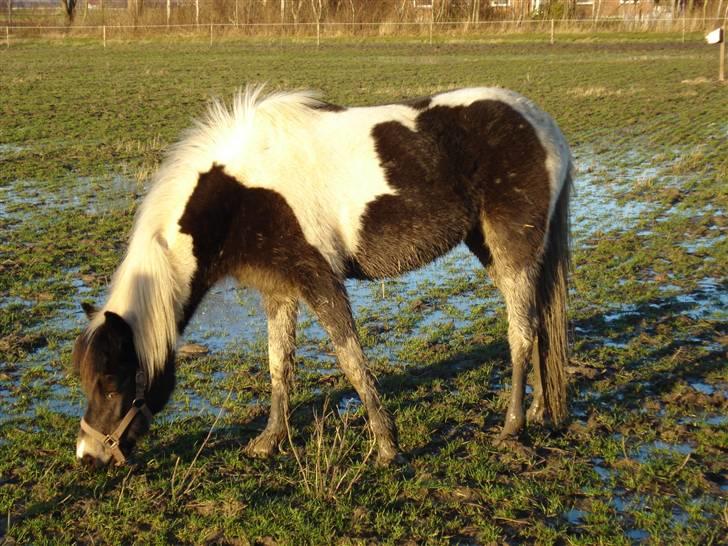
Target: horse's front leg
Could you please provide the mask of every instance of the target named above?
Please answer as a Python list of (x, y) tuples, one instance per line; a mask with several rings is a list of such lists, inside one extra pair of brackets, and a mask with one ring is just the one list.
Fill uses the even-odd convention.
[(369, 418), (369, 425), (374, 435), (378, 450), (378, 463), (384, 465), (403, 461), (398, 448), (396, 427), (386, 409), (382, 405), (375, 384), (375, 379), (367, 367), (366, 360), (359, 341), (345, 288), (339, 280), (331, 279), (330, 282), (321, 282), (316, 286), (309, 287), (306, 299), (316, 314), (332, 340), (342, 370), (357, 392), (365, 407)]
[(263, 432), (248, 444), (247, 451), (250, 455), (257, 457), (267, 457), (276, 452), (279, 444), (287, 435), (287, 423), (289, 411), (289, 391), (293, 373), (293, 366), (295, 347), (295, 333), (297, 314), (297, 301), (292, 298), (264, 295), (263, 301), (268, 321), (268, 346), (271, 381), (271, 407), (267, 424)]

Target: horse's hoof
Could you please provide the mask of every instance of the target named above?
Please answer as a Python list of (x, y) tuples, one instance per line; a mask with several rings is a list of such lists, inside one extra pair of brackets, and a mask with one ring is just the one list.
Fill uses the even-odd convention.
[(543, 406), (534, 407), (532, 405), (527, 412), (526, 416), (528, 424), (534, 424), (543, 426), (545, 423), (545, 412)]
[(394, 466), (399, 466), (408, 464), (408, 462), (396, 448), (388, 448), (378, 450), (377, 462), (377, 466), (383, 467)]
[(499, 434), (494, 443), (498, 447), (507, 447), (514, 444), (519, 444), (521, 443), (520, 439), (523, 429), (512, 430), (507, 427), (505, 427)]
[(245, 449), (245, 453), (250, 457), (263, 459), (268, 458), (275, 454), (278, 450), (278, 439), (270, 435), (262, 434), (251, 440)]
[(385, 468), (391, 468), (395, 469), (405, 477), (410, 478), (414, 476), (414, 470), (407, 459), (402, 454), (397, 452), (392, 456), (384, 456), (381, 454), (377, 457), (376, 464), (378, 467)]

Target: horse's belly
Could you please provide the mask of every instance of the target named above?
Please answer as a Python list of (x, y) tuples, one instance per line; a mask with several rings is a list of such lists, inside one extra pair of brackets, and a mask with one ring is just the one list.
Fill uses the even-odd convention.
[(379, 278), (396, 276), (420, 267), (445, 254), (462, 241), (475, 222), (477, 214), (466, 202), (453, 195), (443, 200), (418, 199), (407, 195), (386, 195), (378, 198), (368, 205), (362, 219), (357, 248), (348, 265), (347, 275), (356, 278)]

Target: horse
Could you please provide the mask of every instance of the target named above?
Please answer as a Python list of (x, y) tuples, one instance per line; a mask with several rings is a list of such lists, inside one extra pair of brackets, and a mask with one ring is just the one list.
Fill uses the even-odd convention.
[[(200, 120), (169, 150), (137, 212), (127, 251), (112, 279), (107, 302), (100, 310), (84, 306), (90, 321), (73, 346), (72, 360), (88, 402), (77, 440), (76, 458), (95, 466), (123, 463), (175, 388), (175, 345), (205, 293), (222, 278), (229, 277), (260, 292), (267, 319), (271, 396), (266, 428), (245, 447), (248, 455), (262, 457), (273, 455), (286, 435), (298, 305), (307, 304), (330, 337), (341, 368), (364, 404), (382, 465), (401, 460), (395, 424), (380, 399), (359, 340), (344, 283), (347, 278), (378, 279), (400, 275), (431, 262), (464, 242), (488, 271), (505, 299), (512, 373), (510, 401), (499, 439), (518, 441), (526, 422), (559, 426), (568, 418), (565, 369), (568, 354), (566, 310), (570, 262), (569, 199), (572, 183), (572, 156), (557, 122), (520, 94), (501, 88), (465, 88), (405, 102), (363, 107), (344, 107), (329, 103), (310, 91), (263, 93), (261, 86), (249, 86), (237, 93), (230, 105), (214, 100)], [(525, 377), (533, 364), (533, 401), (524, 413)]]

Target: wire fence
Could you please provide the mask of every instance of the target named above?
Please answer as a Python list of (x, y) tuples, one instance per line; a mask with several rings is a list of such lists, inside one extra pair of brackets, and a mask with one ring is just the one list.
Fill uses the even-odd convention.
[(407, 22), (310, 22), (288, 23), (262, 22), (256, 23), (208, 22), (144, 24), (123, 23), (111, 24), (38, 25), (28, 24), (4, 25), (5, 46), (9, 48), (12, 44), (40, 38), (98, 38), (104, 46), (113, 39), (124, 40), (157, 35), (162, 36), (190, 37), (210, 40), (241, 37), (288, 37), (314, 41), (319, 45), (327, 39), (333, 40), (349, 37), (371, 38), (376, 37), (403, 36), (421, 39), (430, 43), (443, 39), (484, 39), (511, 34), (535, 34), (555, 43), (559, 34), (642, 33), (651, 32), (681, 32), (684, 42), (688, 33), (705, 32), (725, 24), (722, 17), (682, 17), (676, 18), (622, 19), (582, 19), (552, 18), (500, 20), (472, 22), (451, 21)]

